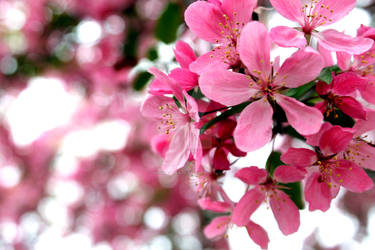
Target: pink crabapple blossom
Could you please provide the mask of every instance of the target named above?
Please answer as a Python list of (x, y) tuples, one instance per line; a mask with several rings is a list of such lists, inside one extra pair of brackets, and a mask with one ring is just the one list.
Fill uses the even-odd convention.
[(309, 209), (312, 211), (317, 209), (325, 211), (330, 207), (331, 200), (337, 196), (341, 185), (352, 192), (361, 192), (369, 190), (373, 187), (373, 183), (364, 170), (349, 158), (339, 153), (343, 151), (347, 148), (353, 137), (353, 130), (348, 128), (343, 128), (337, 125), (333, 126), (326, 122), (322, 127), (321, 131), (315, 135), (307, 136), (307, 144), (316, 145), (315, 151), (303, 148), (291, 148), (281, 156), (281, 160), (288, 165), (292, 166), (301, 171), (307, 171), (307, 177), (305, 185), (305, 198), (309, 203)]
[(296, 232), (298, 230), (300, 223), (300, 218), (298, 209), (296, 206), (286, 193), (282, 191), (283, 186), (279, 185), (278, 182), (285, 183), (295, 182), (303, 178), (301, 171), (292, 167), (286, 166), (279, 166), (274, 173), (274, 177), (270, 177), (265, 169), (261, 169), (255, 166), (244, 168), (238, 171), (235, 176), (247, 184), (255, 187), (251, 189), (243, 196), (234, 209), (232, 220), (236, 225), (242, 226), (247, 224), (250, 217), (261, 204), (268, 201), (280, 229), (283, 234), (286, 235)]
[(185, 20), (191, 31), (199, 37), (211, 43), (220, 45), (209, 52), (201, 56), (194, 62), (190, 65), (190, 69), (194, 72), (199, 74), (211, 69), (226, 69), (231, 66), (235, 66), (240, 63), (240, 61), (237, 49), (238, 43), (238, 39), (245, 24), (251, 21), (252, 13), (257, 4), (257, 0), (213, 0), (208, 2), (202, 1), (198, 1), (190, 5), (185, 12)]
[(356, 0), (297, 0), (271, 0), (271, 4), (281, 15), (290, 20), (298, 23), (302, 27), (294, 29), (286, 26), (279, 26), (271, 29), (270, 34), (274, 42), (280, 46), (285, 47), (293, 47), (302, 48), (309, 44), (311, 36), (318, 40), (318, 44), (325, 50), (332, 51), (346, 52), (358, 55), (370, 49), (374, 42), (370, 39), (359, 37), (354, 38), (343, 33), (333, 29), (329, 29), (319, 32), (315, 29), (318, 27), (328, 25), (336, 22), (348, 14), (355, 6)]
[(314, 79), (320, 72), (323, 66), (323, 58), (310, 47), (298, 51), (286, 60), (280, 68), (278, 58), (274, 63), (270, 63), (270, 55), (271, 41), (266, 28), (263, 24), (254, 21), (246, 25), (241, 34), (238, 48), (240, 57), (247, 68), (248, 75), (220, 69), (208, 71), (202, 74), (199, 80), (199, 85), (203, 93), (209, 98), (225, 105), (232, 106), (251, 100), (255, 100), (243, 110), (238, 119), (238, 123), (233, 135), (237, 146), (240, 150), (247, 151), (256, 150), (269, 142), (272, 136), (272, 102), (278, 103), (284, 110), (290, 124), (301, 134), (312, 134), (319, 131), (323, 117), (319, 110), (308, 106), (292, 98), (281, 94), (280, 90), (287, 88), (294, 88)]

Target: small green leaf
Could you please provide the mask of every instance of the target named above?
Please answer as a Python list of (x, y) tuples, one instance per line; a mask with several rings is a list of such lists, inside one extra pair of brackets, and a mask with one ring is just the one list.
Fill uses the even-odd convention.
[(128, 30), (126, 38), (126, 41), (124, 42), (123, 49), (123, 54), (126, 59), (127, 57), (127, 60), (134, 60), (137, 58), (137, 54), (136, 53), (138, 44), (139, 32), (134, 28), (130, 27)]
[(147, 84), (151, 78), (152, 76), (151, 74), (145, 71), (140, 73), (139, 73), (135, 79), (133, 83), (133, 89), (137, 91), (141, 91)]
[(291, 199), (299, 209), (304, 209), (305, 206), (304, 201), (302, 195), (302, 187), (300, 182), (294, 182), (296, 183), (280, 184), (281, 186), (285, 186), (285, 189), (282, 189)]
[(315, 88), (315, 82), (313, 81), (296, 88), (293, 88), (288, 90), (285, 94), (286, 95), (293, 98), (298, 99), (304, 96), (310, 90)]
[(276, 168), (281, 165), (286, 165), (281, 161), (280, 156), (281, 158), (281, 153), (277, 151), (272, 151), (267, 160), (266, 164), (266, 168), (267, 172), (269, 172), (272, 177), (273, 175), (273, 173)]
[(158, 57), (158, 53), (155, 47), (150, 48), (147, 52), (147, 55), (146, 55), (149, 60), (151, 61), (155, 61)]
[(169, 3), (166, 7), (164, 11), (159, 18), (157, 22), (155, 30), (155, 34), (156, 38), (165, 43), (169, 43), (174, 42), (177, 38), (177, 32), (178, 28), (182, 22), (182, 12), (181, 7), (179, 4), (175, 3)]
[(215, 124), (233, 115), (242, 111), (246, 106), (250, 104), (250, 102), (245, 102), (238, 105), (234, 106), (230, 109), (222, 113), (218, 116), (214, 118), (205, 124), (201, 127), (200, 132), (202, 134), (209, 128)]
[(324, 68), (323, 69), (317, 79), (322, 81), (328, 84), (329, 84), (332, 82), (333, 76), (332, 78), (332, 73), (336, 73), (336, 74), (340, 72), (341, 71), (339, 67), (335, 65), (335, 66), (328, 67)]
[(194, 98), (195, 99), (200, 99), (204, 97), (204, 96), (199, 87), (195, 87), (197, 88), (194, 88), (188, 91), (188, 94)]

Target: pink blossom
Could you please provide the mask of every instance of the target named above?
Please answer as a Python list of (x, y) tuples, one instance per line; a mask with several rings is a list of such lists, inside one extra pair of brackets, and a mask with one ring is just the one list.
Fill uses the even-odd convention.
[[(198, 85), (198, 75), (194, 73), (189, 70), (189, 65), (195, 61), (196, 57), (194, 52), (190, 46), (186, 43), (182, 41), (178, 41), (176, 44), (176, 48), (174, 52), (177, 62), (180, 64), (181, 68), (176, 68), (172, 70), (168, 76), (172, 80), (179, 84), (183, 90), (187, 91), (192, 89)], [(172, 92), (169, 85), (165, 80), (159, 78), (155, 78), (152, 82), (150, 86), (149, 93), (156, 95), (171, 94)]]
[(237, 41), (242, 29), (245, 24), (251, 20), (252, 13), (257, 4), (257, 0), (224, 0), (222, 1), (211, 1), (207, 2), (203, 1), (198, 1), (190, 5), (185, 12), (185, 20), (191, 31), (201, 38), (213, 44), (220, 44), (216, 48), (200, 57), (194, 62), (191, 64), (190, 69), (194, 72), (200, 74), (209, 69), (225, 69), (231, 66), (236, 66), (239, 62), (239, 57), (237, 51)]
[(332, 113), (335, 113), (335, 108), (339, 109), (346, 114), (354, 118), (362, 119), (366, 119), (366, 112), (361, 103), (352, 97), (357, 89), (364, 89), (366, 82), (363, 78), (358, 77), (355, 73), (347, 72), (337, 76), (333, 76), (333, 80), (329, 85), (324, 82), (318, 82), (316, 87), (317, 93), (325, 100), (317, 105), (322, 112), (328, 116)]
[[(205, 227), (204, 232), (205, 236), (210, 239), (218, 238), (224, 236), (227, 230), (232, 223), (232, 218), (231, 214), (226, 216), (219, 216), (215, 218)], [(208, 210), (219, 213), (225, 213), (232, 212), (234, 207), (234, 203), (227, 197), (224, 191), (222, 191), (224, 201), (216, 201), (209, 198), (203, 198), (197, 201), (199, 205), (203, 210)], [(267, 249), (268, 247), (269, 239), (266, 231), (259, 225), (250, 220), (249, 219), (245, 226), (250, 237), (253, 241), (263, 249)]]
[(214, 148), (213, 163), (213, 168), (216, 170), (229, 170), (230, 166), (230, 163), (228, 159), (228, 154), (230, 153), (235, 156), (239, 157), (247, 155), (246, 153), (239, 150), (235, 145), (233, 139), (233, 132), (237, 124), (235, 120), (227, 119), (217, 124), (214, 128), (207, 129), (204, 135), (203, 133), (200, 137), (204, 154), (209, 154)]
[(271, 37), (276, 44), (283, 47), (295, 47), (302, 48), (310, 42), (310, 38), (313, 37), (317, 39), (320, 46), (329, 51), (337, 51), (355, 54), (360, 54), (370, 49), (373, 43), (370, 39), (359, 37), (354, 38), (332, 29), (328, 29), (321, 32), (316, 31), (317, 27), (328, 25), (336, 22), (348, 14), (355, 6), (356, 0), (343, 0), (339, 1), (333, 0), (310, 0), (306, 1), (298, 0), (271, 0), (271, 3), (278, 12), (286, 18), (298, 23), (301, 27), (303, 31), (284, 26), (275, 27), (271, 31)]
[[(366, 82), (363, 87), (359, 89), (362, 97), (368, 102), (375, 105), (375, 100), (373, 97), (375, 94), (375, 85), (374, 87), (375, 79), (374, 73), (373, 71), (375, 63), (375, 46), (373, 45), (369, 50), (365, 51), (359, 55), (351, 55), (354, 53), (337, 52), (337, 65), (344, 71), (348, 71), (356, 73), (359, 76), (363, 78)], [(375, 39), (375, 29), (371, 27), (364, 26), (362, 25), (357, 31), (357, 36), (363, 38)]]
[(276, 60), (273, 65), (270, 61), (271, 40), (264, 25), (258, 22), (251, 22), (244, 27), (239, 42), (239, 51), (241, 59), (247, 68), (247, 75), (219, 69), (208, 71), (202, 74), (199, 80), (199, 84), (206, 97), (228, 106), (236, 105), (251, 100), (254, 101), (243, 110), (238, 119), (238, 124), (234, 132), (234, 136), (237, 147), (243, 151), (251, 151), (259, 148), (269, 142), (272, 136), (272, 120), (273, 110), (272, 106), (276, 102), (283, 108), (290, 124), (301, 134), (312, 134), (319, 131), (323, 117), (319, 110), (309, 107), (293, 98), (282, 95), (280, 91), (286, 88), (294, 88), (302, 85), (314, 79), (320, 72), (323, 66), (323, 60), (319, 54), (309, 47), (298, 51), (285, 61), (280, 68)]
[(273, 178), (267, 175), (266, 170), (255, 167), (249, 167), (239, 170), (236, 174), (236, 176), (248, 185), (252, 185), (255, 187), (250, 190), (240, 199), (233, 212), (232, 221), (237, 225), (242, 226), (247, 224), (250, 217), (261, 204), (264, 200), (266, 202), (268, 201), (280, 229), (283, 234), (286, 235), (296, 232), (299, 228), (300, 222), (299, 212), (296, 206), (286, 193), (281, 190), (282, 186), (278, 185), (278, 182), (286, 183), (300, 181), (304, 176), (304, 172), (299, 170), (299, 169), (287, 166), (280, 166), (275, 170)]
[(303, 148), (290, 148), (287, 152), (282, 155), (281, 160), (287, 164), (293, 166), (297, 169), (306, 169), (308, 173), (305, 185), (305, 198), (309, 203), (309, 211), (318, 210), (326, 211), (330, 206), (331, 200), (336, 196), (339, 191), (340, 185), (353, 192), (362, 192), (368, 190), (373, 187), (373, 182), (367, 175), (365, 171), (349, 158), (341, 154), (347, 148), (353, 137), (353, 129), (343, 128), (339, 126), (333, 126), (326, 122), (320, 132), (315, 135), (307, 136), (307, 142), (316, 146), (314, 151)]
[(171, 136), (169, 147), (165, 154), (165, 157), (162, 166), (162, 168), (166, 173), (171, 174), (184, 166), (191, 153), (196, 161), (196, 166), (200, 166), (201, 150), (201, 146), (199, 138), (199, 130), (195, 124), (199, 122), (198, 107), (194, 99), (188, 95), (185, 91), (183, 91), (165, 75), (161, 71), (152, 71), (169, 84), (181, 105), (180, 109), (176, 104), (173, 98), (162, 96), (151, 96), (147, 98), (142, 107), (142, 111), (143, 115), (160, 121), (159, 129), (166, 134)]

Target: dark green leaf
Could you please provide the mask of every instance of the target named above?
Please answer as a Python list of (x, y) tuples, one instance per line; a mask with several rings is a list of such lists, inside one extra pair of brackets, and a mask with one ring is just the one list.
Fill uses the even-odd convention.
[(272, 177), (273, 175), (273, 173), (276, 168), (281, 165), (286, 165), (280, 160), (281, 154), (281, 153), (277, 151), (272, 151), (267, 160), (266, 164), (266, 168), (267, 172), (269, 172)]
[(238, 105), (234, 106), (230, 109), (222, 113), (218, 116), (214, 118), (205, 124), (201, 127), (200, 132), (202, 134), (209, 128), (215, 124), (233, 115), (242, 111), (246, 106), (250, 104), (250, 102), (245, 102)]
[(199, 87), (198, 88), (194, 88), (188, 91), (188, 94), (194, 98), (195, 99), (200, 99), (204, 97), (204, 96)]
[(158, 53), (155, 47), (150, 48), (147, 52), (147, 58), (151, 61), (155, 61), (158, 57)]
[(123, 54), (126, 59), (127, 57), (127, 60), (135, 60), (137, 56), (137, 53), (136, 55), (138, 41), (139, 33), (136, 29), (130, 27), (127, 33), (126, 40), (123, 46)]
[(310, 82), (297, 88), (293, 88), (288, 90), (285, 94), (286, 95), (292, 97), (296, 99), (300, 99), (303, 96), (310, 90), (315, 88), (315, 82), (313, 81), (311, 82)]
[(180, 108), (182, 108), (182, 106), (178, 99), (174, 96), (173, 95), (173, 99), (176, 105)]
[(50, 30), (61, 29), (65, 29), (70, 28), (77, 25), (79, 21), (78, 18), (69, 14), (64, 12), (62, 13), (58, 13), (52, 9), (53, 12), (51, 20), (49, 24), (49, 28)]
[(165, 43), (170, 43), (175, 41), (177, 37), (177, 30), (180, 25), (182, 22), (182, 11), (180, 6), (176, 3), (169, 3), (166, 7), (164, 11), (157, 22), (155, 30), (155, 34), (156, 38)]
[(151, 78), (152, 76), (151, 74), (145, 71), (140, 73), (139, 73), (135, 79), (133, 83), (133, 89), (137, 91), (141, 91), (147, 84)]
[(284, 189), (282, 189), (291, 199), (299, 209), (304, 209), (305, 206), (304, 201), (302, 197), (302, 187), (300, 182), (294, 182), (296, 183), (281, 184), (279, 185), (287, 187)]

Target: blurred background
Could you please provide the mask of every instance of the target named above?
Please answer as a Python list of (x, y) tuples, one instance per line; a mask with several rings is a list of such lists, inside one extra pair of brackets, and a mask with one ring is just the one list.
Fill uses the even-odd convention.
[[(208, 241), (201, 232), (215, 214), (201, 211), (196, 204), (197, 197), (193, 188), (194, 180), (182, 171), (172, 176), (165, 175), (160, 169), (161, 158), (150, 148), (151, 140), (158, 132), (154, 123), (143, 118), (139, 112), (140, 106), (146, 95), (151, 76), (146, 70), (152, 65), (167, 72), (176, 67), (173, 50), (177, 38), (187, 41), (199, 55), (208, 50), (210, 46), (188, 31), (183, 20), (183, 12), (192, 1), (180, 0), (0, 0), (0, 250), (148, 250), (259, 249), (248, 238), (245, 230), (233, 227), (228, 231), (228, 239)], [(268, 232), (271, 240), (269, 249), (375, 249), (375, 189), (360, 195), (342, 192), (328, 213), (302, 211), (300, 232), (288, 237), (282, 236), (271, 214), (263, 208), (255, 215)], [(360, 24), (374, 25), (375, 2), (368, 0), (358, 0), (357, 8), (334, 27), (354, 36)], [(283, 24), (294, 25), (273, 11), (268, 1), (258, 1), (261, 20), (271, 27)], [(223, 181), (224, 188), (235, 202), (244, 193), (244, 186), (229, 173)], [(262, 167), (271, 149), (266, 147), (237, 162), (235, 168), (257, 164)]]

